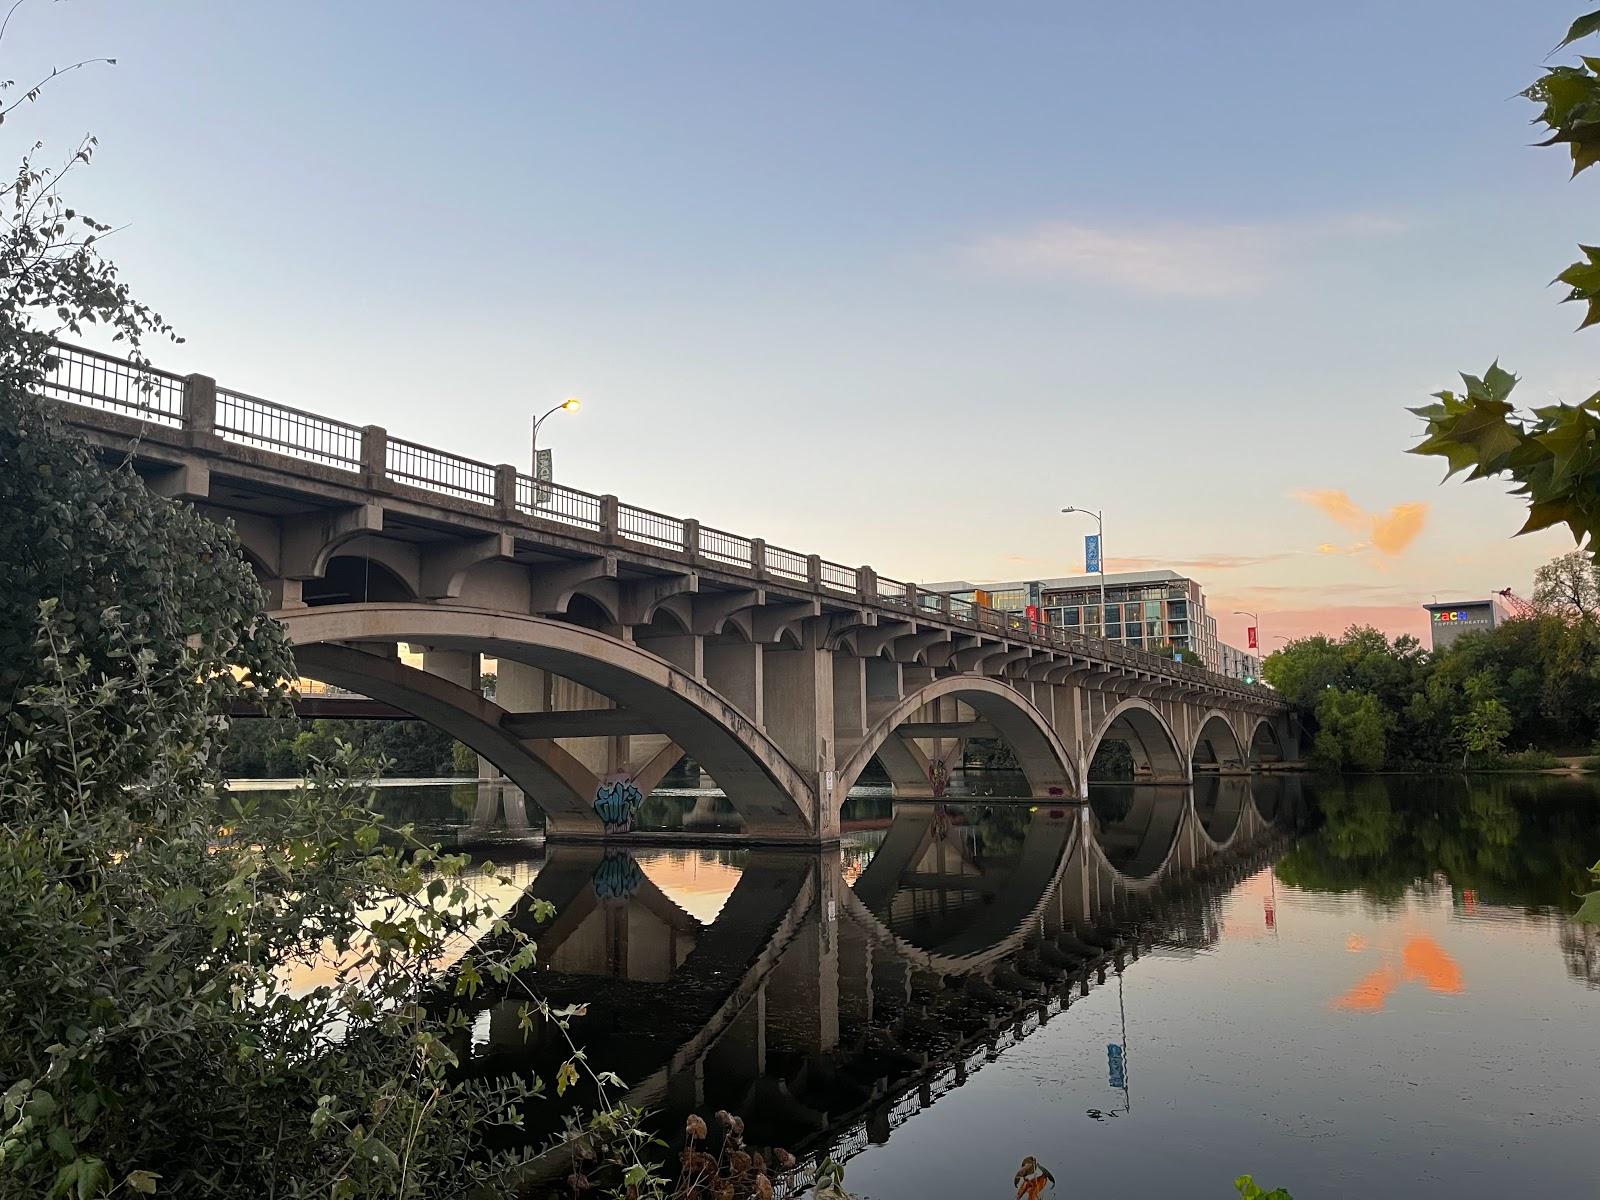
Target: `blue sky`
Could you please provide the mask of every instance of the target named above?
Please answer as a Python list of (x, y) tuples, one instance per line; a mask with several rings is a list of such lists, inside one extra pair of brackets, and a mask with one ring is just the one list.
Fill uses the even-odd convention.
[(1497, 356), (1520, 374), (1525, 402), (1587, 396), (1594, 343), (1546, 283), (1595, 232), (1590, 178), (1568, 184), (1561, 152), (1530, 149), (1532, 107), (1516, 98), (1579, 8), (1542, 1), (1146, 4), (268, 4), (31, 0), (0, 45), (4, 77), (30, 79), (55, 64), (104, 53), (120, 65), (75, 73), (0, 128), (0, 147), (14, 157), (36, 136), (58, 151), (92, 130), (102, 149), (69, 194), (99, 218), (127, 225), (109, 245), (128, 278), (189, 340), (155, 358), (248, 391), (494, 461), (524, 461), (528, 413), (578, 393), (585, 407), (544, 427), (563, 481), (904, 579), (1005, 578), (1078, 570), (1083, 531), (1056, 509), (1105, 505), (1111, 566), (1175, 565), (1200, 577), (1233, 638), (1232, 607), (1259, 608), (1268, 636), (1371, 619), (1393, 631), (1420, 627), (1418, 602), (1529, 585), (1533, 566), (1571, 545), (1558, 533), (1507, 542), (1521, 515), (1493, 485), (1437, 487), (1436, 463), (1403, 455), (1417, 424), (1403, 409)]

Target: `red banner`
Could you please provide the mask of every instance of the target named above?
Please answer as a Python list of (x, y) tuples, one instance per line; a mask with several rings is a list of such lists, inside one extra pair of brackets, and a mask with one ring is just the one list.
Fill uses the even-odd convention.
[(1257, 629), (1254, 625), (1247, 628), (1247, 645), (1249, 649), (1258, 649)]

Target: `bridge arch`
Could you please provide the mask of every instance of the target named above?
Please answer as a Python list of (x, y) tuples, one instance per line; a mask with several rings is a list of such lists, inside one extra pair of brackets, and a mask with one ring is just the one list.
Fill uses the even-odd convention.
[(834, 794), (841, 803), (872, 758), (877, 757), (897, 786), (915, 781), (928, 786), (927, 760), (918, 747), (897, 736), (897, 731), (925, 707), (947, 697), (961, 701), (989, 723), (1011, 747), (1035, 797), (1066, 799), (1076, 796), (1075, 773), (1071, 755), (1042, 712), (1015, 689), (998, 680), (979, 676), (957, 676), (934, 680), (910, 692), (876, 722), (838, 770)]
[(1190, 760), (1166, 719), (1159, 710), (1143, 699), (1127, 698), (1110, 710), (1094, 732), (1086, 747), (1085, 772), (1105, 740), (1121, 740), (1127, 743), (1133, 755), (1136, 781), (1179, 783), (1187, 781), (1191, 776)]
[(1264, 716), (1258, 716), (1250, 725), (1250, 736), (1247, 749), (1248, 761), (1252, 763), (1271, 762), (1281, 762), (1287, 757), (1283, 741), (1276, 723)]
[(398, 603), (335, 605), (280, 611), (270, 614), (282, 623), (297, 654), (318, 671), (341, 674), (334, 682), (397, 705), (440, 724), (519, 783), (543, 806), (554, 830), (564, 824), (583, 833), (597, 828), (587, 800), (581, 818), (570, 799), (574, 782), (553, 765), (555, 745), (547, 741), (525, 742), (519, 755), (498, 724), (503, 711), (463, 687), (442, 693), (398, 670), (396, 662), (352, 648), (343, 656), (319, 648), (351, 643), (417, 643), (519, 662), (566, 677), (650, 718), (673, 743), (701, 763), (717, 779), (752, 835), (801, 838), (813, 830), (814, 792), (779, 748), (729, 701), (661, 657), (572, 623), (503, 612), (454, 606)]
[(1198, 725), (1193, 743), (1189, 750), (1192, 762), (1214, 765), (1219, 769), (1241, 769), (1247, 764), (1247, 753), (1232, 722), (1219, 710), (1214, 709), (1205, 713)]

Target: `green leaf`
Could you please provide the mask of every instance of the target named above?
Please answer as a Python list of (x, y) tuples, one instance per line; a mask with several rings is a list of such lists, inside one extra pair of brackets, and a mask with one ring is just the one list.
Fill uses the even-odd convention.
[(1564, 38), (1554, 49), (1559, 50), (1600, 30), (1600, 9), (1579, 17), (1573, 22)]
[(1591, 925), (1600, 925), (1600, 890), (1586, 894), (1583, 898), (1583, 902), (1572, 918), (1579, 923)]
[(157, 1181), (161, 1178), (159, 1174), (143, 1170), (136, 1170), (129, 1173), (124, 1181), (125, 1185), (131, 1189), (143, 1194), (155, 1194), (157, 1190)]

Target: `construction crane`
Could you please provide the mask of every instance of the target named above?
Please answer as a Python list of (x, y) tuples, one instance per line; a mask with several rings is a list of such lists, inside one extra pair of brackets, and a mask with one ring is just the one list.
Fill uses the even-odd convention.
[(1494, 592), (1494, 595), (1502, 599), (1515, 617), (1524, 618), (1536, 615), (1536, 611), (1533, 605), (1508, 587)]

